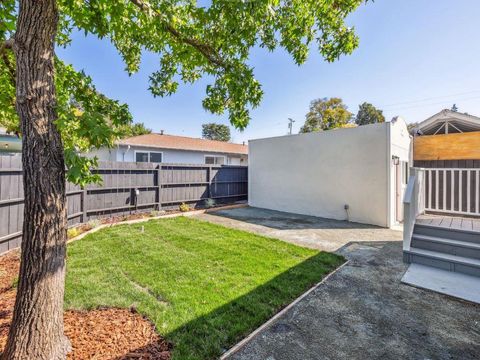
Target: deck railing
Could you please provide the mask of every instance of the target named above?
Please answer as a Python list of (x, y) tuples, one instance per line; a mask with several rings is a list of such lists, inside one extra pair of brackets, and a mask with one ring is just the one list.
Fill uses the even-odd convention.
[(480, 216), (480, 169), (454, 168), (443, 168), (441, 169), (434, 168), (430, 169), (425, 169), (425, 209), (428, 211), (463, 215)]
[(406, 191), (404, 197), (404, 233), (403, 250), (410, 250), (410, 244), (417, 216), (425, 211), (425, 182), (424, 178), (425, 174), (425, 169), (415, 168), (411, 168), (410, 175)]

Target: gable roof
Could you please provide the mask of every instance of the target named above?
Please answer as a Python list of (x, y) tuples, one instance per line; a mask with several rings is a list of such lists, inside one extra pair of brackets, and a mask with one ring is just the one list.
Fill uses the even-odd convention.
[(184, 150), (208, 152), (232, 154), (237, 154), (248, 155), (248, 146), (246, 145), (226, 142), (179, 136), (153, 133), (128, 138), (117, 141), (118, 145), (140, 146), (153, 148), (166, 149)]
[(458, 133), (465, 132), (480, 131), (480, 118), (472, 115), (456, 112), (446, 109), (445, 109), (420, 123), (413, 129), (413, 133), (417, 135), (430, 135), (450, 133)]

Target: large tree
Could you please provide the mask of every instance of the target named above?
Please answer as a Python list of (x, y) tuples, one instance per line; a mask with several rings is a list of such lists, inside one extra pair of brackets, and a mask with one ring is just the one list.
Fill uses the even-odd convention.
[(347, 107), (340, 98), (332, 97), (334, 98), (322, 98), (316, 99), (311, 102), (309, 111), (306, 115), (306, 119), (304, 125), (300, 128), (300, 133), (305, 133), (326, 130), (348, 126), (352, 118), (353, 114), (349, 112)]
[(9, 122), (19, 121), (23, 144), (23, 164), (25, 199), (21, 265), (14, 314), (3, 359), (64, 359), (70, 346), (63, 332), (63, 302), (66, 244), (65, 167), (70, 180), (83, 184), (97, 179), (88, 174), (95, 161), (78, 156), (83, 147), (96, 147), (113, 143), (115, 127), (130, 120), (126, 107), (102, 96), (96, 92), (89, 78), (55, 57), (55, 46), (68, 45), (70, 30), (76, 29), (111, 42), (125, 62), (127, 72), (132, 73), (139, 69), (142, 51), (158, 54), (160, 66), (150, 77), (150, 89), (154, 96), (172, 95), (181, 83), (192, 83), (206, 75), (211, 82), (207, 87), (203, 107), (218, 115), (228, 110), (231, 123), (240, 130), (248, 125), (250, 109), (259, 105), (262, 95), (261, 87), (248, 61), (251, 48), (260, 47), (273, 51), (277, 47), (284, 47), (298, 65), (304, 63), (314, 42), (326, 61), (335, 61), (340, 55), (351, 53), (359, 43), (354, 31), (344, 23), (345, 18), (361, 4), (361, 0), (323, 1), (244, 1), (216, 0), (201, 7), (195, 0), (97, 0), (93, 1), (63, 0), (1, 0), (0, 5), (0, 102), (0, 111), (10, 117)]
[(148, 128), (143, 124), (145, 123), (128, 123), (130, 124), (125, 124), (118, 127), (119, 137), (124, 138), (135, 136), (148, 134), (152, 133), (152, 130)]
[(355, 123), (358, 125), (364, 125), (377, 123), (381, 123), (385, 122), (385, 118), (383, 114), (383, 111), (378, 109), (370, 103), (365, 102), (361, 104), (355, 118)]
[(206, 139), (213, 140), (228, 142), (231, 138), (230, 129), (227, 125), (221, 124), (212, 123), (202, 124), (202, 137)]

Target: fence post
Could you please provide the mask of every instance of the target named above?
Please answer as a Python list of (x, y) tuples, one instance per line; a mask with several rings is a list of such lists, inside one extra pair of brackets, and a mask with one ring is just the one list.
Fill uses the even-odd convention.
[(81, 194), (81, 207), (82, 213), (81, 222), (84, 223), (87, 221), (87, 208), (86, 204), (87, 194), (87, 190), (85, 186)]
[(209, 166), (208, 169), (208, 192), (209, 198), (212, 198), (212, 166)]
[(157, 174), (157, 186), (158, 192), (157, 197), (158, 195), (157, 203), (158, 201), (157, 209), (158, 211), (161, 210), (162, 206), (162, 196), (161, 177), (161, 171), (162, 165), (160, 164), (158, 165)]

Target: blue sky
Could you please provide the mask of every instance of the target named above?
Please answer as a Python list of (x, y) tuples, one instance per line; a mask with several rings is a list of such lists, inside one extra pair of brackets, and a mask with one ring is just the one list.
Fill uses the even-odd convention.
[[(356, 112), (359, 103), (367, 101), (382, 109), (387, 118), (400, 115), (409, 122), (420, 121), (456, 102), (460, 111), (480, 115), (480, 72), (477, 67), (480, 56), (480, 28), (478, 24), (480, 0), (377, 0), (363, 6), (348, 18), (348, 23), (355, 27), (360, 39), (360, 46), (353, 54), (331, 64), (327, 63), (313, 50), (307, 63), (298, 68), (287, 54), (281, 50), (271, 53), (255, 49), (250, 56), (256, 76), (262, 84), (265, 93), (261, 106), (253, 110), (251, 123), (243, 133), (232, 129), (233, 140), (238, 143), (250, 139), (286, 134), (289, 117), (295, 119), (294, 132), (302, 125), (311, 100), (320, 97), (341, 97), (352, 112)], [(158, 56), (145, 54), (140, 72), (128, 77), (121, 59), (110, 43), (77, 33), (70, 48), (57, 50), (61, 58), (92, 76), (98, 89), (110, 97), (127, 103), (136, 121), (143, 122), (155, 131), (165, 130), (168, 134), (201, 137), (201, 124), (208, 122), (228, 123), (227, 117), (212, 115), (203, 109), (201, 103), (204, 96), (206, 81), (182, 86), (176, 94), (167, 98), (154, 98), (148, 90), (148, 75), (158, 68)]]

